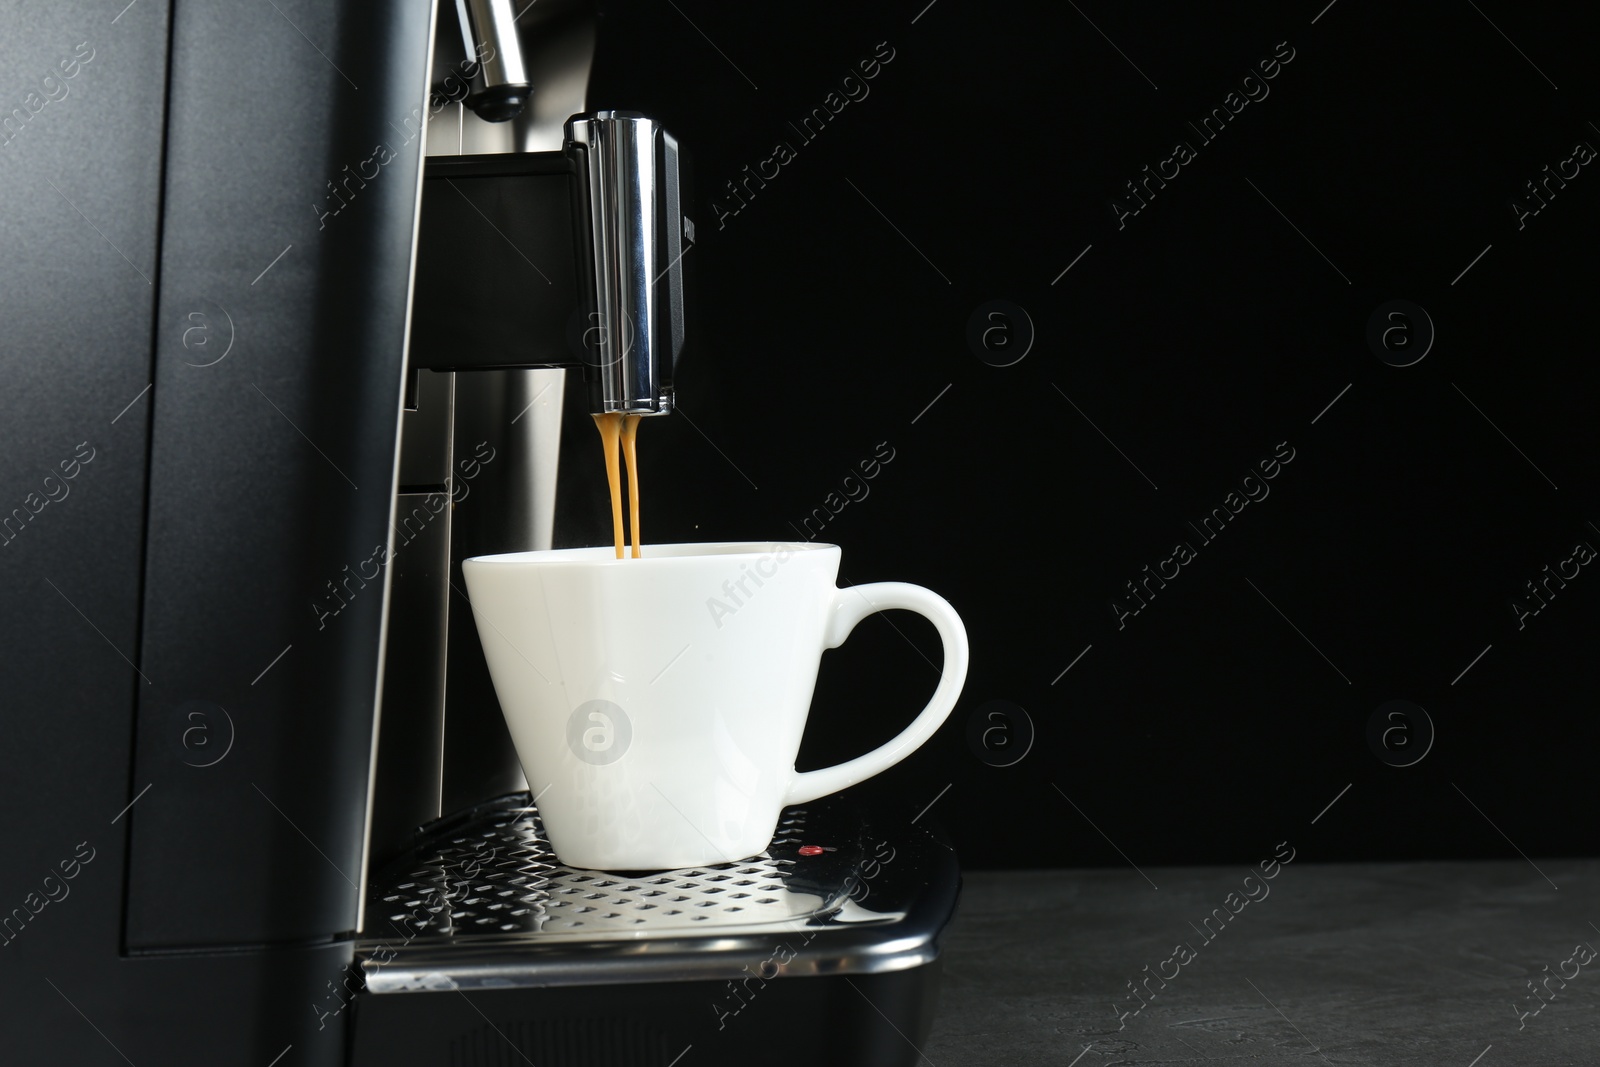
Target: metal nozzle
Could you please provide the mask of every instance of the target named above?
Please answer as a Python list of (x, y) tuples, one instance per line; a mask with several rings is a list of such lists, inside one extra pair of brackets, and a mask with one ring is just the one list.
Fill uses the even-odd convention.
[(666, 414), (672, 407), (672, 370), (684, 342), (682, 257), (693, 241), (689, 222), (682, 214), (678, 147), (675, 139), (653, 120), (633, 113), (605, 111), (568, 120), (565, 149), (575, 164), (580, 284), (586, 316), (582, 347), (593, 413)]
[(498, 122), (510, 120), (521, 113), (530, 96), (530, 86), (510, 0), (457, 0), (457, 9), (467, 56), (479, 64), (482, 74), (482, 89), (469, 96), (465, 103), (485, 121)]

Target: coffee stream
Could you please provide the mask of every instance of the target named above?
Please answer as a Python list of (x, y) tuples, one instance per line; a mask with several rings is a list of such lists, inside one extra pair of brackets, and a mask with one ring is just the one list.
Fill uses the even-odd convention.
[(621, 442), (628, 475), (629, 512), (631, 529), (632, 557), (639, 558), (641, 553), (638, 472), (637, 464), (636, 439), (641, 416), (637, 415), (625, 415), (623, 419)]
[(638, 478), (636, 446), (637, 429), (641, 416), (615, 413), (593, 415), (602, 438), (611, 503), (616, 558), (624, 559), (624, 537), (619, 452), (625, 457), (628, 473), (628, 490), (632, 549), (632, 558), (641, 558)]

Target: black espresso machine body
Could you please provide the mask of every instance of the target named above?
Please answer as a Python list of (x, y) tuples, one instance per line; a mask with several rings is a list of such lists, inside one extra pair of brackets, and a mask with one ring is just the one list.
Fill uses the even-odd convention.
[[(839, 799), (790, 811), (770, 850), (740, 866), (611, 875), (562, 868), (548, 852), (489, 683), (458, 573), (466, 555), (549, 545), (560, 422), (597, 410), (671, 411), (671, 367), (682, 349), (693, 233), (676, 145), (663, 130), (653, 143), (664, 219), (648, 276), (668, 314), (642, 322), (594, 286), (592, 156), (568, 144), (572, 114), (636, 122), (630, 113), (596, 111), (588, 75), (601, 21), (586, 4), (271, 4), (243, 9), (144, 0), (126, 7), (66, 4), (7, 18), (6, 41), (40, 62), (40, 92), (0, 119), (0, 174), (11, 197), (0, 215), (0, 343), (10, 383), (0, 430), (8, 498), (0, 502), (0, 577), (5, 593), (0, 793), (10, 813), (0, 892), (0, 1047), (7, 1062), (313, 1065), (732, 1062), (750, 1047), (734, 1030), (824, 1027), (830, 1062), (912, 1062), (930, 1018), (939, 935), (953, 910), (957, 875), (952, 853), (924, 830), (858, 812)], [(641, 337), (651, 367), (629, 369), (605, 341)], [(482, 278), (527, 291), (509, 307)]]

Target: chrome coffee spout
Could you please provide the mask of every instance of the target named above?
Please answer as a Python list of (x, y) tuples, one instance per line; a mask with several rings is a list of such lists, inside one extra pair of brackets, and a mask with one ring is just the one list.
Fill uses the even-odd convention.
[(568, 120), (565, 149), (574, 164), (579, 286), (584, 321), (582, 351), (592, 413), (666, 414), (673, 405), (672, 371), (684, 343), (683, 256), (693, 243), (693, 224), (683, 214), (679, 150), (676, 140), (655, 121), (633, 112), (602, 111)]

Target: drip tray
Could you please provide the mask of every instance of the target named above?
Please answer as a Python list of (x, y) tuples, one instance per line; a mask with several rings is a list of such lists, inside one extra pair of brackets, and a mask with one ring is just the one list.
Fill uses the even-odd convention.
[(927, 831), (905, 823), (870, 821), (837, 797), (785, 810), (769, 849), (742, 862), (656, 872), (602, 872), (569, 868), (557, 862), (527, 793), (506, 797), (430, 829), (411, 852), (373, 882), (357, 957), (370, 994), (718, 979), (751, 974), (873, 974), (919, 967), (938, 957), (937, 938), (953, 912), (959, 879), (954, 854)]

